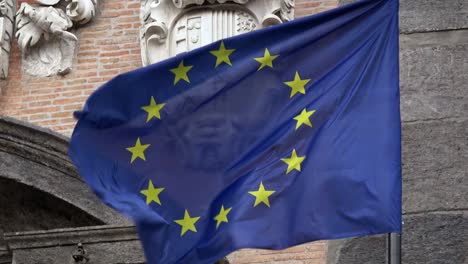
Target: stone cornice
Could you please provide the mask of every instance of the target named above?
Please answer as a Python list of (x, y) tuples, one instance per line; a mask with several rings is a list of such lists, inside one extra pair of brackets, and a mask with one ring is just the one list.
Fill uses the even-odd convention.
[(40, 248), (77, 245), (78, 243), (89, 244), (128, 241), (139, 241), (134, 227), (125, 225), (124, 226), (112, 225), (100, 226), (77, 228), (55, 229), (53, 230), (7, 233), (3, 236), (8, 245), (8, 248), (12, 251), (16, 250)]
[(68, 157), (68, 138), (46, 129), (10, 118), (4, 117), (0, 117), (0, 161), (0, 176), (32, 187), (62, 200), (78, 208), (106, 224), (130, 224), (128, 220), (101, 202), (83, 180)]
[(66, 137), (51, 130), (47, 129), (11, 118), (7, 117), (0, 117), (0, 151), (7, 152), (11, 154), (17, 155), (63, 173), (69, 176), (73, 177), (82, 181), (77, 172), (74, 166), (68, 158), (68, 149), (69, 139)]
[[(7, 263), (11, 263), (11, 256), (10, 252), (6, 243), (3, 239), (3, 237), (0, 237), (0, 264)], [(0, 235), (2, 235), (1, 233)]]

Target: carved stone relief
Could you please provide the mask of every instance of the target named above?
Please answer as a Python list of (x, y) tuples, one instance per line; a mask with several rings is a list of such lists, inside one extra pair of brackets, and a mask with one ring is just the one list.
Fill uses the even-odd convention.
[(6, 79), (8, 75), (9, 61), (9, 57), (11, 49), (11, 41), (13, 37), (14, 21), (14, 12), (15, 8), (16, 0), (0, 0), (0, 79)]
[(23, 67), (26, 72), (32, 75), (39, 76), (48, 76), (56, 74), (64, 75), (70, 72), (77, 45), (77, 37), (69, 31), (73, 26), (82, 25), (88, 23), (95, 15), (97, 7), (97, 0), (35, 0), (33, 4), (23, 3), (16, 14), (16, 22), (18, 43), (22, 53), (23, 63)]
[(141, 48), (143, 65), (148, 65), (165, 59), (197, 48), (221, 39), (237, 35), (284, 22), (292, 20), (294, 16), (294, 0), (141, 0)]

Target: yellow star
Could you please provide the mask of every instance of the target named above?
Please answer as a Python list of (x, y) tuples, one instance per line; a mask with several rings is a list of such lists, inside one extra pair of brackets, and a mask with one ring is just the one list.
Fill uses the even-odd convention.
[(187, 210), (185, 210), (184, 218), (179, 220), (176, 220), (174, 221), (182, 227), (181, 232), (181, 236), (182, 236), (189, 230), (195, 232), (197, 232), (197, 230), (195, 226), (195, 223), (201, 218), (199, 217), (190, 217), (190, 216)]
[(301, 163), (305, 160), (306, 156), (302, 156), (298, 157), (295, 149), (293, 149), (292, 153), (290, 158), (286, 158), (280, 159), (288, 165), (288, 167), (286, 173), (287, 174), (293, 170), (294, 169), (298, 171), (301, 171)]
[(131, 162), (132, 163), (134, 162), (136, 158), (139, 158), (146, 161), (145, 155), (144, 152), (150, 145), (150, 144), (141, 145), (140, 138), (137, 138), (137, 140), (135, 146), (127, 148), (126, 149), (130, 152), (132, 153)]
[(228, 220), (227, 216), (232, 209), (232, 207), (225, 210), (223, 204), (218, 215), (214, 217), (214, 220), (218, 222), (217, 223), (216, 227), (218, 230), (218, 228), (222, 222), (228, 222)]
[(258, 204), (263, 203), (270, 207), (269, 198), (275, 191), (269, 190), (265, 190), (265, 189), (262, 182), (261, 181), (258, 191), (251, 191), (248, 193), (256, 197), (256, 198), (254, 206), (255, 208)]
[(177, 68), (171, 69), (170, 71), (175, 74), (174, 85), (176, 85), (180, 80), (184, 80), (189, 83), (191, 83), (187, 74), (193, 67), (194, 66), (185, 66), (183, 60), (182, 60)]
[(232, 66), (232, 64), (229, 57), (235, 50), (236, 49), (226, 49), (223, 41), (222, 40), (220, 46), (219, 50), (215, 50), (210, 52), (212, 55), (216, 56), (216, 63), (215, 67), (217, 67), (223, 62), (231, 66)]
[(303, 79), (303, 81), (296, 70), (296, 72), (295, 77), (293, 81), (287, 82), (285, 82), (286, 85), (292, 88), (291, 92), (290, 97), (291, 98), (297, 93), (305, 94), (305, 85), (310, 82), (310, 79)]
[(144, 106), (141, 108), (148, 113), (146, 122), (148, 123), (153, 117), (160, 119), (161, 119), (160, 111), (165, 105), (165, 103), (159, 104), (156, 103), (154, 98), (155, 97), (151, 96), (150, 105)]
[(161, 205), (161, 202), (159, 198), (159, 194), (166, 188), (155, 188), (151, 180), (149, 180), (148, 189), (141, 190), (140, 193), (146, 196), (146, 204), (148, 205), (153, 201), (160, 205)]
[(295, 117), (294, 116), (294, 120), (297, 120), (296, 126), (295, 130), (296, 130), (301, 126), (304, 124), (310, 127), (312, 127), (312, 125), (309, 118), (316, 112), (316, 110), (308, 111), (307, 111), (305, 107), (300, 114)]
[(256, 58), (254, 59), (257, 61), (261, 64), (258, 70), (258, 71), (267, 66), (273, 68), (273, 60), (280, 56), (278, 55), (274, 55), (272, 56), (267, 48), (266, 48), (264, 53), (264, 57)]

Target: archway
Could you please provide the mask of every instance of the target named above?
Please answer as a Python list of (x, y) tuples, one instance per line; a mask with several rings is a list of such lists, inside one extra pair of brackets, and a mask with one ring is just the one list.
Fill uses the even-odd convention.
[[(68, 147), (68, 138), (48, 130), (10, 118), (0, 117), (0, 188), (2, 194), (0, 198), (0, 211), (5, 212), (0, 219), (0, 229), (7, 231), (24, 231), (36, 228), (46, 229), (107, 224), (126, 224), (130, 222), (100, 201), (79, 176), (67, 155)], [(4, 226), (15, 219), (19, 220), (8, 226)]]

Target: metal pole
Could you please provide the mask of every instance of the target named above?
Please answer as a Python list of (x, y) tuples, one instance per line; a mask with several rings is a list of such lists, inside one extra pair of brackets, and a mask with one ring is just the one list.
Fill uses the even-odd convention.
[(387, 263), (390, 264), (401, 264), (401, 234), (397, 233), (389, 233), (387, 237), (387, 256), (388, 260)]

